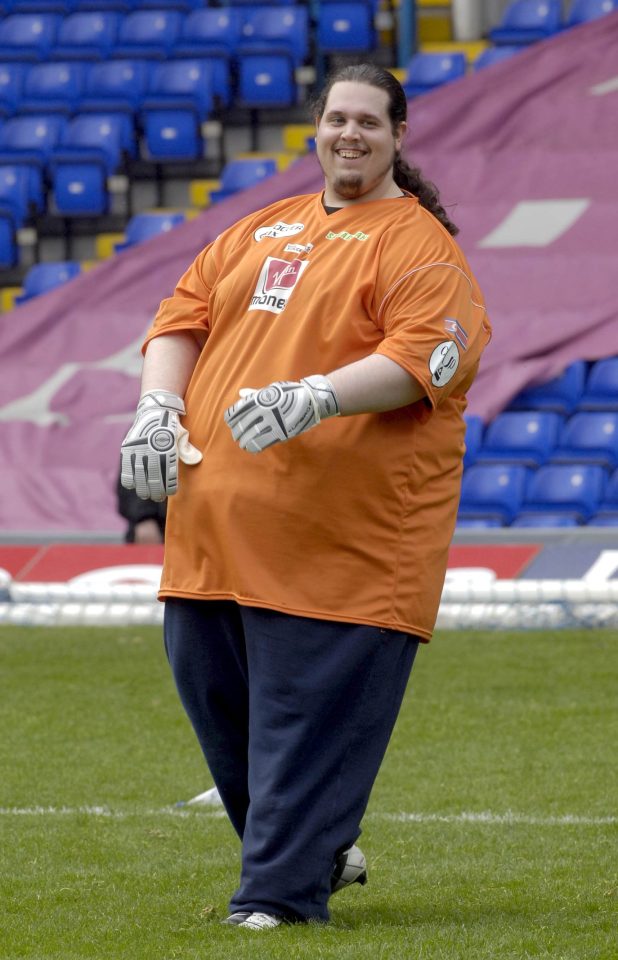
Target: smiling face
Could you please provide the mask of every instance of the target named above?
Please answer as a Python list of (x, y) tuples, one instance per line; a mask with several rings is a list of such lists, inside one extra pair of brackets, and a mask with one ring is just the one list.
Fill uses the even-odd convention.
[(389, 102), (386, 91), (365, 83), (340, 80), (333, 85), (328, 95), (323, 114), (317, 124), (316, 147), (317, 155), (325, 177), (325, 201), (326, 205), (343, 206), (359, 201), (398, 197), (401, 193), (392, 176), (395, 153), (400, 147), (407, 125), (401, 122), (394, 134), (388, 110)]

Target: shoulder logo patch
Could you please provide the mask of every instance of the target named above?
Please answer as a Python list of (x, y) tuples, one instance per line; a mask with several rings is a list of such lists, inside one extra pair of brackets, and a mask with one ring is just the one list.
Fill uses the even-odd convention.
[(444, 387), (453, 377), (459, 365), (459, 352), (456, 342), (449, 340), (441, 343), (434, 349), (429, 360), (429, 367), (431, 374), (431, 382), (436, 387)]

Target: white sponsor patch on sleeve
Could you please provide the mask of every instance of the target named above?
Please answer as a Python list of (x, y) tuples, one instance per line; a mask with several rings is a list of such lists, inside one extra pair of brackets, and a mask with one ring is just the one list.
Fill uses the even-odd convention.
[(438, 387), (442, 387), (449, 383), (458, 368), (460, 355), (457, 345), (453, 340), (447, 340), (439, 344), (433, 351), (429, 360), (429, 367), (431, 374), (431, 381), (434, 386)]

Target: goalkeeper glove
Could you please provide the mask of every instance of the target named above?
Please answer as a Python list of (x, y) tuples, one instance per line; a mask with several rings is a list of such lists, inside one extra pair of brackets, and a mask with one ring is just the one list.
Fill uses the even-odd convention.
[(130, 490), (134, 489), (140, 498), (161, 501), (177, 492), (178, 480), (178, 458), (187, 464), (198, 464), (202, 459), (202, 453), (189, 442), (187, 430), (180, 424), (179, 417), (186, 412), (182, 398), (165, 390), (153, 390), (144, 394), (139, 402), (135, 419), (121, 446), (121, 482), (123, 487)]
[(241, 448), (255, 454), (278, 442), (284, 442), (314, 427), (322, 420), (339, 414), (339, 407), (333, 386), (325, 376), (314, 375), (303, 379), (299, 382), (279, 381), (259, 390), (245, 389), (240, 390), (241, 399), (226, 410), (224, 417), (232, 432), (233, 438)]

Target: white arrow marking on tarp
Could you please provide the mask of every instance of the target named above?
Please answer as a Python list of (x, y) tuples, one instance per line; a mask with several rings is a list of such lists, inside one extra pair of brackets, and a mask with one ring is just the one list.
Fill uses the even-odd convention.
[(618, 91), (618, 76), (602, 82), (591, 87), (588, 92), (592, 95), (597, 96), (601, 96)]
[(0, 409), (0, 421), (28, 421), (41, 426), (48, 426), (54, 424), (67, 425), (70, 421), (66, 414), (48, 409), (50, 401), (60, 388), (79, 370), (109, 370), (121, 372), (138, 377), (141, 367), (141, 356), (140, 349), (144, 338), (142, 337), (108, 357), (95, 362), (74, 362), (63, 364), (45, 381), (29, 394), (10, 402)]
[(552, 199), (522, 201), (516, 204), (503, 221), (478, 243), (478, 247), (489, 248), (524, 246), (539, 247), (548, 246), (573, 226), (590, 205), (590, 199)]

